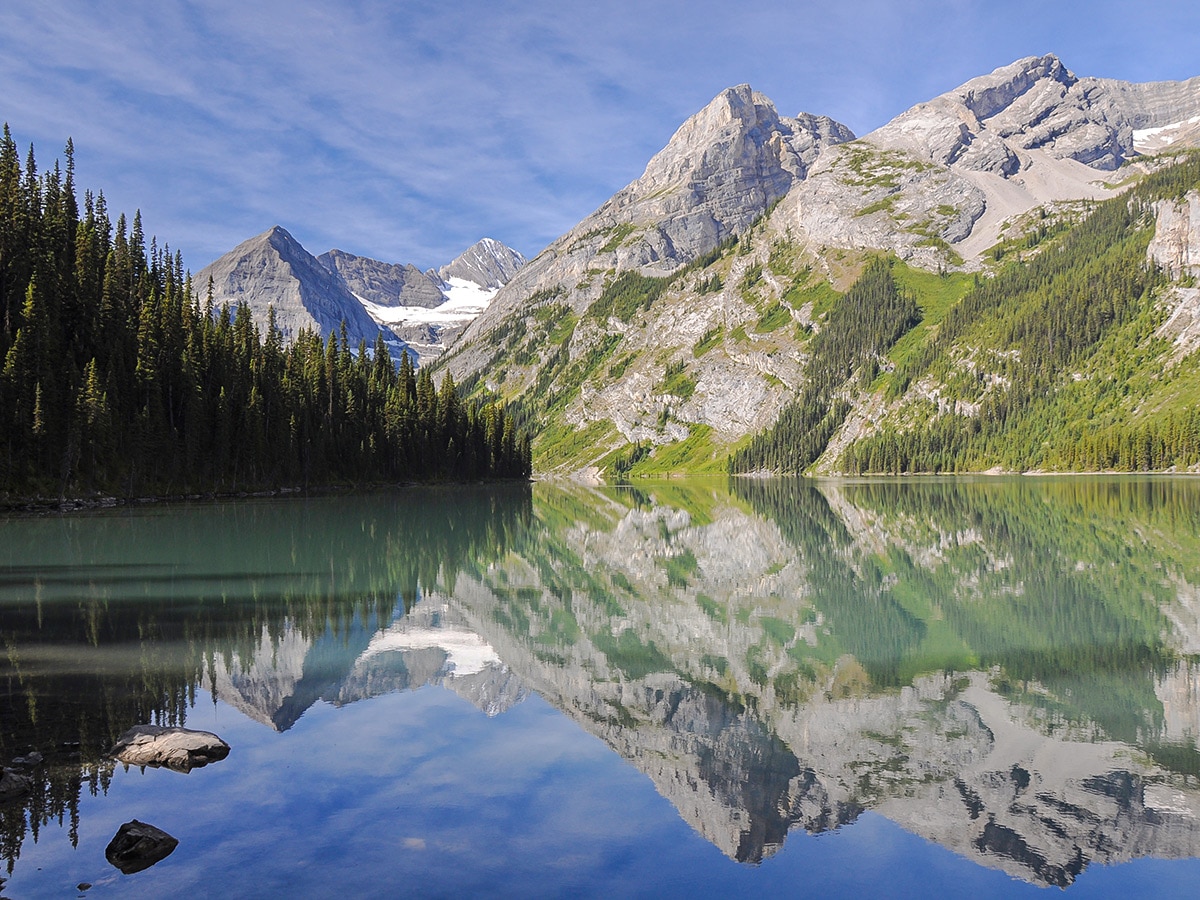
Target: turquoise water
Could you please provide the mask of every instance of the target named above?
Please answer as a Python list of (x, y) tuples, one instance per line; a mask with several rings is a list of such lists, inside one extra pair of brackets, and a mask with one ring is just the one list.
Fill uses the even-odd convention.
[[(1059, 478), (835, 482), (719, 480), (595, 488), (573, 485), (422, 489), (366, 496), (147, 508), (72, 516), (0, 519), (0, 764), (39, 751), (45, 762), (15, 767), (37, 782), (33, 795), (0, 806), (1, 896), (720, 896), (777, 893), (806, 896), (1015, 896), (1060, 886), (1075, 896), (1194, 896), (1200, 874), (1200, 482), (1181, 478)], [(228, 759), (188, 773), (124, 768), (105, 753), (127, 727), (150, 721), (216, 731), (233, 747)], [(128, 877), (105, 862), (104, 849), (121, 824), (134, 818), (159, 826), (181, 842), (166, 860)]]

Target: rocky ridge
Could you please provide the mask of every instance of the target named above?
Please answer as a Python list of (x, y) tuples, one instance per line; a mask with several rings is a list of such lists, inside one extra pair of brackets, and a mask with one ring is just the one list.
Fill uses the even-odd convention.
[(342, 322), (346, 322), (348, 338), (355, 347), (361, 339), (373, 346), (380, 329), (339, 277), (334, 274), (309, 253), (283, 227), (276, 226), (244, 242), (197, 273), (193, 280), (204, 293), (211, 277), (214, 309), (228, 303), (231, 307), (243, 302), (249, 305), (256, 324), (262, 329), (267, 325), (269, 309), (274, 309), (276, 322), (286, 341), (292, 341), (305, 329), (318, 333), (323, 338), (337, 333)]
[[(1054, 55), (1021, 59), (909, 110), (859, 140), (833, 121), (812, 116), (780, 117), (768, 100), (745, 85), (727, 90), (683, 124), (645, 173), (531, 261), (497, 296), (442, 362), (459, 381), (475, 377), (499, 395), (529, 401), (549, 434), (586, 433), (591, 456), (558, 452), (548, 437), (534, 447), (540, 469), (569, 471), (608, 465), (620, 449), (692, 444), (690, 467), (716, 463), (722, 448), (771, 424), (805, 381), (810, 335), (819, 330), (833, 291), (848, 288), (869, 253), (890, 252), (919, 272), (990, 271), (1002, 242), (1015, 245), (1052, 223), (1079, 221), (1095, 202), (1118, 193), (1159, 162), (1144, 163), (1139, 155), (1156, 138), (1186, 148), (1200, 122), (1200, 80), (1138, 84), (1076, 76)], [(619, 310), (611, 298), (621, 286), (648, 297), (641, 305)], [(857, 410), (851, 419), (868, 431), (880, 411)], [(670, 277), (664, 289), (644, 279)]]
[(195, 281), (204, 287), (212, 277), (214, 306), (247, 302), (260, 329), (265, 328), (271, 306), (285, 341), (291, 341), (305, 328), (319, 333), (323, 339), (337, 333), (344, 318), (351, 345), (363, 340), (371, 347), (381, 331), (395, 360), (402, 352), (429, 363), (449, 346), (499, 289), (525, 262), (520, 253), (488, 237), (478, 242), (441, 269), (423, 272), (411, 264), (391, 264), (333, 249), (315, 258), (284, 229), (277, 225), (264, 234), (244, 242), (196, 274)]
[(379, 306), (388, 307), (400, 306), (432, 308), (445, 303), (446, 297), (430, 277), (411, 264), (390, 264), (333, 249), (316, 257), (325, 267), (342, 278), (348, 288), (357, 296)]

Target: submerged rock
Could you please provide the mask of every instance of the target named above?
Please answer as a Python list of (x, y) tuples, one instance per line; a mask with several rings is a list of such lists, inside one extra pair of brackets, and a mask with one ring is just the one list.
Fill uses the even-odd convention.
[(133, 874), (148, 868), (170, 855), (178, 844), (178, 840), (159, 828), (135, 819), (122, 825), (107, 847), (105, 853), (106, 859), (124, 874)]
[(226, 758), (230, 749), (229, 745), (216, 735), (209, 732), (181, 728), (150, 725), (139, 725), (128, 730), (113, 747), (110, 755), (115, 759), (128, 765), (165, 767), (184, 772)]
[(19, 774), (10, 768), (0, 769), (0, 803), (23, 797), (32, 791), (33, 783), (32, 778)]

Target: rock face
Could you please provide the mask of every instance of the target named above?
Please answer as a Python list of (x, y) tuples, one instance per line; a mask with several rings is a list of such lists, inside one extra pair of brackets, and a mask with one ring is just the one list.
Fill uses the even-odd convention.
[(411, 264), (390, 264), (332, 249), (317, 258), (324, 266), (341, 277), (347, 286), (354, 294), (380, 306), (389, 307), (403, 306), (433, 308), (445, 302), (446, 297), (430, 277)]
[[(867, 254), (884, 251), (926, 271), (983, 270), (999, 259), (998, 244), (1019, 242), (1046, 221), (1077, 222), (1095, 201), (1114, 196), (1153, 163), (1137, 164), (1139, 154), (1156, 146), (1186, 146), (1200, 137), (1200, 79), (1142, 84), (1076, 76), (1054, 55), (1024, 58), (914, 107), (858, 141), (844, 126), (817, 116), (780, 117), (768, 99), (744, 84), (727, 90), (683, 124), (638, 178), (527, 264), (470, 326), (442, 361), (460, 382), (475, 375), (500, 395), (554, 408), (546, 431), (591, 429), (584, 451), (595, 455), (549, 464), (571, 472), (604, 463), (613, 451), (708, 437), (723, 447), (770, 424), (807, 378), (808, 339), (823, 323), (819, 287), (846, 290)], [(1194, 214), (1179, 207), (1163, 213), (1157, 246), (1166, 266), (1195, 265)], [(627, 273), (676, 278), (638, 308), (614, 315), (610, 289)], [(716, 260), (692, 277), (681, 267), (716, 252)], [(1132, 162), (1129, 176), (1113, 171)]]
[(215, 734), (182, 728), (150, 725), (140, 725), (129, 729), (115, 744), (110, 753), (113, 758), (128, 765), (160, 767), (165, 767), (184, 772), (227, 758), (230, 746)]
[[(526, 299), (539, 290), (566, 289), (576, 310), (588, 305), (598, 295), (600, 284), (585, 277), (589, 269), (637, 269), (656, 274), (669, 272), (744, 230), (805, 175), (824, 147), (854, 139), (851, 130), (828, 117), (803, 114), (795, 118), (780, 117), (770, 100), (745, 84), (724, 90), (708, 106), (682, 124), (665, 148), (651, 159), (642, 176), (614, 195), (611, 199), (527, 264), (464, 335), (466, 344), (496, 325), (505, 315), (523, 307)], [(454, 364), (455, 373), (471, 368), (471, 354)]]
[(1095, 169), (1111, 171), (1136, 154), (1133, 130), (1165, 126), (1200, 111), (1197, 101), (1200, 79), (1189, 82), (1138, 84), (1095, 78), (1078, 78), (1055, 55), (1026, 58), (975, 79), (927, 103), (917, 105), (868, 137), (874, 140), (900, 146), (937, 163), (1010, 176), (1022, 168), (1021, 151), (1043, 151), (1053, 158), (1074, 160)]
[(596, 223), (628, 224), (645, 229), (640, 241), (618, 256), (618, 266), (643, 265), (668, 270), (703, 253), (727, 237), (743, 232), (769, 205), (806, 177), (807, 171), (825, 147), (854, 139), (851, 130), (827, 117), (802, 114), (795, 118), (780, 117), (771, 101), (745, 84), (723, 91), (706, 108), (685, 122), (664, 149), (651, 159), (642, 177), (616, 195), (589, 219)]
[(1174, 279), (1186, 274), (1200, 275), (1200, 193), (1192, 190), (1182, 201), (1164, 200), (1156, 204), (1156, 225), (1155, 234), (1148, 248), (1148, 259), (1169, 272)]
[(865, 137), (852, 153), (830, 154), (821, 161), (820, 172), (797, 189), (786, 212), (812, 244), (889, 250), (930, 269), (948, 260), (936, 243), (942, 240), (969, 261), (997, 240), (1003, 223), (1042, 204), (1065, 200), (1100, 199), (1116, 192), (1105, 184), (1104, 174), (1137, 157), (1154, 133), (1165, 129), (1185, 143), (1189, 118), (1200, 116), (1200, 80), (1139, 84), (1076, 76), (1054, 55), (1022, 59), (910, 109)]
[(369, 316), (341, 278), (329, 270), (307, 251), (283, 227), (275, 226), (266, 232), (241, 244), (200, 271), (193, 280), (203, 295), (210, 276), (213, 282), (213, 305), (247, 303), (260, 329), (266, 329), (269, 308), (274, 307), (277, 324), (286, 340), (291, 341), (304, 329), (315, 331), (324, 338), (339, 331), (342, 322), (346, 322), (348, 338), (353, 346), (362, 340), (373, 346), (381, 327)]
[(178, 844), (178, 840), (155, 826), (134, 819), (122, 825), (107, 847), (105, 853), (106, 859), (124, 874), (128, 875), (145, 870), (170, 855)]
[(525, 257), (517, 251), (492, 238), (483, 238), (470, 247), (448, 264), (436, 270), (437, 280), (444, 286), (448, 286), (449, 280), (455, 278), (475, 284), (484, 289), (494, 291), (500, 289), (511, 280), (526, 261)]

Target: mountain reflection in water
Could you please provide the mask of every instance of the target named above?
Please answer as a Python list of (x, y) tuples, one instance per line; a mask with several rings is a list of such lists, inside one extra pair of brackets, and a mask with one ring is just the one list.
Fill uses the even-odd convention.
[(756, 864), (782, 847), (789, 830), (832, 831), (869, 809), (964, 857), (1036, 884), (1067, 886), (1090, 864), (1200, 855), (1200, 483), (1188, 479), (1096, 479), (825, 482), (748, 480), (594, 488), (575, 485), (419, 490), (369, 497), (243, 504), (0, 522), (0, 608), (7, 661), (0, 661), (0, 761), (37, 749), (48, 757), (33, 796), (0, 806), (1, 841), (11, 870), (28, 835), (61, 820), (75, 834), (81, 790), (103, 790), (113, 773), (103, 754), (120, 733), (136, 722), (184, 723), (199, 688), (277, 731), (287, 731), (319, 700), (336, 706), (432, 684), (450, 688), (489, 715), (500, 715), (534, 691), (643, 772), (695, 830), (731, 858)]

